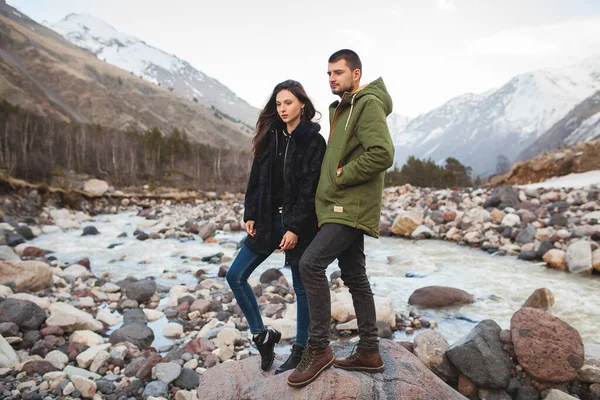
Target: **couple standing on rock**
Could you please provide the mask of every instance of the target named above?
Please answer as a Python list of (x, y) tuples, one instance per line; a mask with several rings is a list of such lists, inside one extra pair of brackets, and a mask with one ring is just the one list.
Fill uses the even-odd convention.
[[(374, 300), (365, 269), (364, 234), (378, 238), (384, 174), (393, 162), (394, 149), (385, 118), (392, 112), (392, 101), (381, 78), (363, 87), (359, 86), (362, 73), (362, 64), (357, 54), (351, 50), (343, 49), (330, 56), (328, 66), (329, 83), (333, 94), (342, 97), (329, 107), (331, 129), (327, 146), (319, 132), (320, 126), (312, 121), (316, 113), (314, 106), (300, 83), (290, 80), (278, 84), (259, 116), (253, 143), (254, 158), (245, 199), (245, 220), (248, 237), (226, 275), (228, 281), (253, 335), (253, 341), (261, 354), (261, 370), (268, 371), (274, 360), (274, 347), (281, 337), (281, 333), (271, 327), (265, 328), (254, 292), (247, 282), (249, 276), (276, 248), (285, 251), (285, 264), (291, 267), (294, 289), (297, 299), (297, 325), (296, 338), (290, 356), (275, 372), (279, 373), (293, 369), (287, 379), (290, 386), (301, 387), (313, 381), (323, 371), (332, 365), (342, 369), (381, 372), (385, 368), (379, 351)], [(347, 359), (334, 359), (328, 338), (331, 317), (330, 298), (326, 267), (338, 258), (342, 279), (351, 292), (356, 313), (360, 339), (352, 354)]]

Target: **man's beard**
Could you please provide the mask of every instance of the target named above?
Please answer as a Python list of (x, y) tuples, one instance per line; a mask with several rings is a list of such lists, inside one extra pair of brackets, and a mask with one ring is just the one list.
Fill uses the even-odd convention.
[(349, 84), (344, 86), (340, 85), (338, 89), (332, 89), (332, 93), (341, 97), (342, 97), (345, 92), (352, 92), (354, 88), (353, 88), (352, 84)]

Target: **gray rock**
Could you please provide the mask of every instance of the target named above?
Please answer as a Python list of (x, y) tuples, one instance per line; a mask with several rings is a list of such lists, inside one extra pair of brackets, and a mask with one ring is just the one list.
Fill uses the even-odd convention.
[(476, 325), (473, 329), (467, 336), (453, 344), (446, 354), (453, 364), (478, 387), (502, 389), (507, 387), (510, 379), (512, 365), (509, 356), (504, 350), (499, 338), (499, 334), (501, 330), (500, 326), (495, 322), (491, 320), (485, 320)]
[(592, 261), (592, 251), (590, 241), (578, 241), (568, 246), (566, 253), (566, 261), (569, 271), (573, 273), (586, 273), (591, 272), (593, 268)]
[(16, 261), (20, 261), (20, 257), (15, 253), (11, 247), (4, 245), (0, 245), (0, 259)]
[(445, 224), (446, 222), (444, 217), (444, 213), (436, 210), (431, 213), (430, 217), (436, 224), (441, 225)]
[(115, 344), (122, 342), (129, 342), (141, 349), (151, 346), (151, 345), (154, 340), (154, 333), (150, 327), (134, 322), (113, 331), (110, 336), (110, 343)]
[(377, 321), (378, 336), (381, 338), (390, 339), (393, 337), (393, 333), (389, 324), (385, 322), (381, 321)]
[(524, 244), (533, 242), (536, 236), (537, 229), (536, 231), (536, 229), (533, 225), (529, 224), (517, 235), (516, 240), (516, 242), (520, 244)]
[(175, 363), (170, 362), (168, 363), (160, 363), (156, 365), (154, 370), (153, 377), (159, 380), (168, 384), (174, 381), (180, 376), (181, 372), (181, 366)]
[(146, 325), (148, 321), (146, 316), (142, 309), (136, 308), (131, 308), (133, 309), (128, 309), (124, 311), (123, 316), (123, 326), (127, 325), (131, 323), (136, 323)]
[(10, 298), (0, 303), (0, 322), (12, 322), (19, 326), (20, 330), (35, 330), (39, 329), (46, 319), (46, 314), (44, 310), (36, 304), (27, 300), (19, 300)]
[(157, 286), (155, 281), (151, 279), (145, 279), (135, 282), (131, 283), (126, 287), (125, 292), (127, 298), (137, 301), (139, 304), (147, 302), (154, 294), (156, 292)]
[(562, 214), (558, 213), (560, 214), (556, 214), (552, 215), (548, 224), (550, 226), (559, 226), (564, 227), (568, 226), (568, 221), (567, 217)]
[(520, 201), (517, 192), (510, 186), (501, 186), (496, 188), (495, 188), (490, 197), (486, 201), (483, 206), (484, 208), (495, 207), (502, 210), (507, 207), (511, 207), (517, 209), (519, 208)]
[(15, 230), (15, 232), (19, 234), (26, 240), (32, 240), (34, 239), (34, 235), (31, 229), (26, 225), (19, 225)]
[(274, 268), (270, 268), (261, 274), (260, 278), (260, 282), (265, 284), (269, 284), (273, 281), (278, 281), (281, 276), (283, 276), (283, 273), (278, 269)]
[(535, 251), (523, 251), (518, 255), (518, 259), (520, 259), (526, 261), (534, 261), (539, 259), (538, 253)]
[(98, 235), (100, 232), (93, 226), (86, 226), (83, 230), (82, 236), (93, 235)]
[(186, 390), (192, 390), (197, 389), (199, 381), (199, 374), (192, 370), (187, 368), (182, 368), (179, 377), (174, 381), (173, 385)]
[(18, 336), (19, 332), (19, 329), (18, 325), (12, 322), (4, 322), (0, 323), (0, 335), (4, 337), (11, 337)]
[(545, 253), (554, 248), (554, 244), (550, 238), (545, 238), (541, 240), (539, 247), (537, 251), (538, 258), (542, 258)]
[(10, 233), (6, 233), (6, 244), (11, 247), (14, 247), (20, 244), (25, 243), (25, 238), (19, 234), (12, 232), (8, 232)]
[(502, 390), (486, 389), (482, 388), (478, 390), (478, 392), (480, 400), (512, 400), (511, 396), (510, 396), (506, 391)]
[(144, 390), (142, 396), (143, 399), (147, 399), (150, 397), (168, 397), (168, 384), (164, 382), (160, 381), (153, 381), (148, 384)]

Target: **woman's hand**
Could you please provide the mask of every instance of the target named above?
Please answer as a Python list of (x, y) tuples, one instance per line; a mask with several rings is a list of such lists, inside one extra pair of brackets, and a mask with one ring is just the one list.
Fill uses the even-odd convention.
[(253, 237), (256, 235), (255, 222), (254, 220), (248, 220), (245, 225), (247, 233), (251, 236)]
[(291, 231), (287, 231), (283, 237), (281, 242), (279, 246), (281, 250), (289, 250), (293, 249), (296, 245), (297, 244), (298, 236), (292, 232)]

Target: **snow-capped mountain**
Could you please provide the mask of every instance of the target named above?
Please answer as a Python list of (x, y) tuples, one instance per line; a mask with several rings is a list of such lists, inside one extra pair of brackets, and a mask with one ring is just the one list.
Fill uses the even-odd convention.
[(593, 57), (581, 63), (558, 69), (544, 69), (518, 75), (497, 90), (490, 90), (483, 94), (467, 94), (456, 97), (439, 107), (412, 120), (403, 131), (394, 133), (396, 149), (396, 163), (400, 167), (411, 154), (421, 158), (430, 158), (441, 163), (448, 157), (454, 157), (463, 163), (472, 167), (475, 173), (485, 175), (494, 172), (498, 154), (503, 154), (514, 161), (519, 153), (547, 131), (579, 103), (600, 89), (600, 57)]
[(547, 132), (538, 138), (534, 143), (519, 154), (518, 160), (526, 160), (546, 151), (553, 151), (558, 149), (563, 146), (572, 146), (578, 143), (591, 141), (600, 137), (600, 90), (586, 99), (572, 110), (563, 118), (559, 121)]
[(70, 14), (58, 22), (47, 26), (60, 34), (72, 43), (88, 50), (95, 54), (98, 58), (161, 86), (169, 88), (191, 100), (195, 99), (202, 104), (213, 106), (222, 113), (239, 120), (253, 127), (258, 115), (258, 110), (250, 105), (221, 83), (192, 67), (189, 63), (163, 51), (148, 45), (138, 38), (122, 33), (103, 21), (92, 16), (84, 14)]
[(392, 113), (387, 118), (387, 122), (389, 130), (392, 135), (392, 139), (395, 144), (396, 140), (394, 134), (403, 132), (412, 119), (411, 117), (400, 115), (402, 114)]

